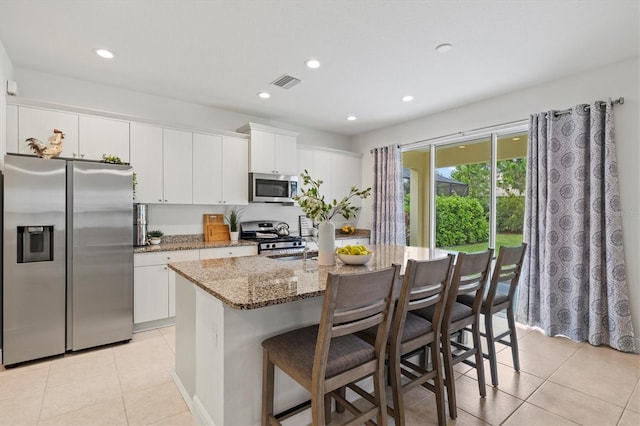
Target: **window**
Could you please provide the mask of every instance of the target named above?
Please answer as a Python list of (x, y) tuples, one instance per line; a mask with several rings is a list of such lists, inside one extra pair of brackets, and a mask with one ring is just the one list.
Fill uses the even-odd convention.
[(433, 144), (406, 148), (403, 152), (407, 244), (412, 245), (466, 252), (480, 251), (490, 247), (498, 248), (502, 245), (516, 245), (522, 242), (524, 211), (524, 194), (527, 146), (527, 132), (526, 123), (517, 126), (491, 132), (479, 133), (472, 137), (444, 138)]

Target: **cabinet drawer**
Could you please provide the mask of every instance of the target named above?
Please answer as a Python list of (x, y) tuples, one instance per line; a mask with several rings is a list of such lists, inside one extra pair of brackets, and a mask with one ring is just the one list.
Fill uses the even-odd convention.
[(174, 262), (193, 260), (199, 260), (199, 250), (195, 249), (196, 250), (189, 250), (169, 251), (154, 253), (136, 253), (134, 256), (134, 266), (138, 266), (161, 265)]
[(224, 247), (216, 248), (200, 249), (200, 259), (223, 258), (233, 257), (248, 256), (257, 255), (257, 246), (240, 246), (236, 247)]
[(369, 238), (344, 238), (339, 239), (336, 239), (336, 246), (339, 247), (343, 247), (347, 245), (363, 245), (367, 246), (370, 242)]

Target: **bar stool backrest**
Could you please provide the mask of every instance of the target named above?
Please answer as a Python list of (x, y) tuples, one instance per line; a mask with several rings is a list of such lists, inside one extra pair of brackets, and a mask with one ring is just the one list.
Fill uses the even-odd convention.
[[(440, 332), (444, 303), (440, 303), (446, 299), (446, 294), (448, 289), (455, 256), (450, 254), (446, 257), (441, 259), (422, 261), (408, 260), (395, 314), (392, 335), (395, 339), (402, 335), (407, 313), (413, 311), (435, 305), (434, 313), (431, 323), (437, 337)], [(400, 345), (400, 340), (395, 342)]]
[(392, 301), (395, 288), (399, 280), (400, 266), (394, 263), (391, 267), (377, 271), (354, 274), (339, 274), (329, 273), (327, 281), (322, 313), (318, 331), (318, 337), (314, 359), (313, 372), (314, 379), (324, 378), (325, 374), (330, 344), (332, 339), (365, 330), (371, 327), (378, 326), (376, 337), (375, 350), (376, 357), (384, 362), (384, 351), (390, 328), (390, 319), (393, 312), (393, 305)]
[(508, 247), (504, 246), (500, 247), (499, 255), (496, 261), (491, 279), (491, 283), (487, 294), (486, 301), (486, 306), (493, 306), (497, 292), (499, 283), (506, 283), (509, 285), (508, 294), (508, 300), (513, 301), (520, 276), (525, 253), (528, 244), (524, 243), (522, 245), (514, 247)]
[(445, 309), (445, 318), (449, 318), (457, 296), (467, 294), (474, 294), (473, 312), (479, 312), (481, 306), (484, 293), (489, 276), (492, 257), (493, 253), (493, 249), (489, 248), (488, 250), (481, 252), (467, 254), (463, 252), (458, 253)]

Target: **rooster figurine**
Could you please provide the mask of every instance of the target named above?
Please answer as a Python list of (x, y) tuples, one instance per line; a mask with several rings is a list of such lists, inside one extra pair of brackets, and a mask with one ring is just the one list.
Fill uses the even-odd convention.
[(64, 133), (58, 129), (54, 129), (52, 133), (55, 133), (48, 138), (49, 145), (48, 146), (43, 143), (39, 140), (35, 138), (31, 138), (25, 139), (29, 147), (38, 157), (48, 159), (55, 157), (61, 154), (63, 147), (62, 141), (64, 138)]

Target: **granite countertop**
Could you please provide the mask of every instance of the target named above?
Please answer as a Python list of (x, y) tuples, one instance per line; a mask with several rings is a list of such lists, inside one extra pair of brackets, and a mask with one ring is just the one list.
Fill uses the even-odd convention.
[(189, 250), (196, 249), (243, 246), (257, 246), (257, 242), (244, 240), (232, 241), (226, 240), (228, 241), (203, 242), (205, 241), (179, 242), (165, 242), (155, 245), (150, 245), (138, 247), (134, 247), (134, 253), (151, 253), (167, 251)]
[[(167, 251), (189, 250), (196, 249), (243, 246), (257, 246), (257, 242), (245, 240), (231, 241), (224, 241), (204, 242), (203, 234), (188, 234), (184, 235), (179, 235), (163, 236), (161, 244), (134, 247), (134, 253), (151, 253)], [(370, 238), (370, 230), (366, 229), (356, 229), (353, 234), (348, 234), (344, 233), (338, 228), (336, 231), (336, 239), (363, 238)]]
[(409, 258), (420, 259), (428, 259), (444, 256), (448, 253), (441, 250), (432, 252), (427, 248), (392, 245), (369, 245), (369, 249), (375, 254), (368, 264), (361, 266), (344, 265), (339, 259), (334, 266), (317, 266), (317, 260), (278, 260), (264, 255), (169, 263), (168, 267), (220, 300), (232, 308), (240, 310), (255, 309), (323, 295), (328, 273), (354, 273), (377, 270), (388, 267), (393, 263), (398, 263), (404, 266)]

